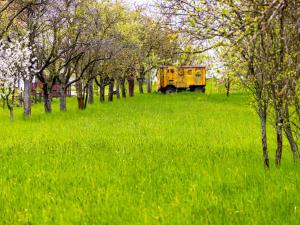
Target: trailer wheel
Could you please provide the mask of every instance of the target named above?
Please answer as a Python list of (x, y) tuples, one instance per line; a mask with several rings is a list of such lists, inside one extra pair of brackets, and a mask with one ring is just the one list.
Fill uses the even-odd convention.
[(195, 87), (194, 90), (196, 92), (206, 93), (205, 92), (205, 87)]
[(172, 86), (168, 86), (170, 87), (167, 87), (165, 93), (168, 94), (175, 93), (176, 92), (176, 88)]

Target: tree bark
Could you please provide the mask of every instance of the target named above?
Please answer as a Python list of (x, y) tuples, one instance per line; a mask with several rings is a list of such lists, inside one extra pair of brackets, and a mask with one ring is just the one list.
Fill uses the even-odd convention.
[[(267, 140), (267, 125), (266, 127), (267, 119), (267, 99), (265, 98), (267, 94), (266, 90), (264, 88), (263, 81), (261, 76), (260, 75), (257, 79), (256, 86), (256, 97), (258, 105), (258, 109), (261, 126), (262, 144), (263, 157), (264, 165), (265, 168), (268, 169), (270, 168), (269, 162), (269, 158)], [(254, 72), (255, 72), (253, 67), (251, 67), (250, 70), (253, 74), (254, 76)]]
[(78, 107), (78, 109), (83, 110), (84, 108), (84, 98), (82, 97), (77, 97)]
[(84, 89), (84, 91), (85, 95), (83, 96), (84, 100), (84, 103), (83, 110), (87, 108), (87, 105), (89, 97), (89, 89), (87, 85)]
[(300, 120), (300, 108), (299, 99), (295, 90), (294, 102), (297, 115), (299, 122)]
[(14, 118), (13, 109), (13, 102), (11, 105), (9, 102), (9, 96), (7, 96), (6, 99), (6, 103), (10, 113), (10, 119), (12, 122)]
[(61, 84), (60, 91), (60, 111), (65, 111), (67, 110), (66, 103), (66, 90), (65, 85)]
[(226, 94), (228, 98), (230, 94), (230, 84), (231, 86), (230, 80), (231, 79), (227, 78), (225, 80)]
[(264, 106), (261, 100), (259, 102), (259, 114), (261, 125), (262, 142), (262, 146), (263, 154), (264, 164), (265, 168), (269, 168), (269, 160), (267, 144), (267, 135), (266, 122), (267, 116), (265, 104)]
[(117, 82), (116, 85), (116, 93), (117, 99), (120, 99), (120, 82)]
[(44, 100), (44, 107), (45, 113), (51, 113), (52, 111), (52, 103), (51, 90), (49, 90), (48, 85), (46, 82), (43, 86)]
[(111, 79), (109, 86), (108, 101), (111, 102), (113, 101), (114, 87), (114, 79)]
[(84, 91), (82, 86), (83, 86), (82, 82), (80, 81), (79, 80), (76, 84), (77, 101), (78, 103), (78, 109), (83, 110), (84, 108)]
[(128, 86), (129, 92), (129, 96), (132, 97), (134, 96), (134, 77), (129, 77), (128, 80)]
[(285, 104), (285, 118), (284, 129), (285, 133), (290, 145), (291, 151), (292, 152), (294, 161), (300, 160), (299, 159), (299, 157), (298, 146), (294, 138), (289, 118), (290, 118), (288, 104)]
[(44, 109), (46, 113), (51, 113), (52, 111), (52, 99), (49, 93), (45, 93), (44, 98)]
[(122, 95), (123, 98), (126, 98), (126, 92), (125, 83), (125, 79), (122, 78), (120, 81), (120, 83)]
[(105, 102), (105, 86), (102, 82), (99, 88), (100, 88), (100, 102)]
[(282, 133), (283, 123), (284, 122), (282, 116), (281, 117), (282, 113), (280, 112), (282, 109), (282, 101), (283, 100), (279, 99), (277, 104), (277, 106), (275, 101), (274, 105), (275, 104), (274, 110), (275, 110), (276, 130), (276, 136), (277, 144), (275, 160), (276, 166), (280, 166), (281, 164), (282, 155), (283, 141)]
[(149, 75), (147, 78), (147, 93), (151, 93), (152, 91), (152, 85), (151, 78)]
[[(282, 135), (283, 131), (284, 119), (283, 98), (280, 93), (284, 90), (283, 84), (281, 80), (276, 82), (276, 79), (272, 78), (272, 90), (274, 109), (275, 113), (276, 127), (277, 145), (275, 162), (277, 166), (280, 166), (282, 157), (283, 139)], [(278, 50), (279, 54), (279, 62), (275, 64), (276, 70), (277, 68), (278, 73), (280, 73), (284, 71), (284, 57), (285, 53), (284, 32), (285, 27), (284, 24), (284, 11), (286, 7), (285, 3), (284, 5), (280, 10), (279, 21), (280, 25), (279, 28), (279, 34), (281, 38), (279, 40), (279, 46)]]
[(90, 104), (94, 104), (94, 82), (95, 81), (91, 80), (88, 85), (88, 93), (89, 91), (88, 97), (89, 95), (88, 99), (88, 103)]
[(24, 79), (24, 116), (28, 118), (29, 117), (31, 116), (31, 101), (32, 85), (32, 80), (30, 79)]
[(10, 120), (13, 121), (14, 120), (13, 107), (11, 107), (9, 108), (10, 112)]
[(21, 89), (20, 92), (18, 96), (18, 107), (23, 107), (23, 92)]
[(139, 93), (142, 94), (143, 94), (144, 90), (143, 92), (143, 78), (138, 78), (139, 89)]

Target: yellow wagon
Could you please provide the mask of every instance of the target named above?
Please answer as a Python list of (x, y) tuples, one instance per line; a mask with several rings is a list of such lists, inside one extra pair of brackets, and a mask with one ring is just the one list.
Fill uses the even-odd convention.
[(157, 79), (157, 90), (163, 93), (172, 93), (183, 90), (188, 90), (192, 91), (205, 92), (206, 80), (206, 67), (202, 65), (200, 66), (177, 66), (179, 67), (171, 66), (163, 66), (158, 69)]

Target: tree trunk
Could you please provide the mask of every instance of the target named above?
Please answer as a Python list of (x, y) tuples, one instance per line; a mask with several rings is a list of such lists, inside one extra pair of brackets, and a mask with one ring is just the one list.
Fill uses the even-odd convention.
[(105, 100), (105, 86), (102, 82), (100, 86), (100, 102), (104, 102)]
[(267, 138), (266, 121), (266, 117), (267, 117), (266, 113), (266, 109), (263, 105), (260, 99), (259, 104), (259, 114), (261, 125), (262, 142), (262, 146), (263, 154), (264, 164), (265, 168), (269, 168), (269, 159), (267, 145)]
[(295, 90), (294, 96), (295, 94), (294, 99), (295, 107), (298, 119), (300, 122), (300, 108), (299, 99), (297, 95), (297, 93)]
[(13, 121), (14, 120), (13, 107), (9, 107), (10, 115), (10, 120)]
[(144, 90), (143, 92), (143, 78), (139, 78), (138, 80), (139, 88), (139, 93), (142, 94), (143, 94)]
[(11, 105), (9, 102), (9, 96), (7, 96), (6, 99), (6, 104), (9, 110), (10, 114), (10, 119), (12, 122), (14, 118), (13, 109), (13, 102)]
[(129, 92), (129, 96), (132, 97), (134, 96), (134, 78), (133, 77), (129, 77), (128, 80), (128, 86)]
[(77, 97), (78, 107), (78, 109), (83, 110), (84, 108), (84, 97)]
[(66, 90), (65, 85), (61, 84), (60, 93), (60, 111), (65, 111), (67, 110), (66, 103)]
[(117, 99), (120, 99), (120, 82), (117, 82), (116, 87), (116, 93)]
[(50, 88), (48, 88), (48, 84), (47, 83), (43, 85), (44, 99), (44, 107), (45, 113), (51, 113), (52, 111), (52, 103), (51, 90), (47, 90)]
[(18, 107), (23, 107), (23, 93), (21, 90), (18, 96)]
[[(276, 136), (277, 144), (276, 155), (275, 160), (276, 166), (280, 166), (282, 157), (283, 140), (282, 133), (283, 122), (282, 113), (280, 112), (282, 109), (282, 101), (283, 100), (279, 99), (277, 104), (278, 104), (276, 108), (275, 106), (274, 108), (275, 112), (276, 126)], [(275, 105), (276, 106), (276, 102)]]
[[(277, 166), (280, 166), (282, 157), (283, 140), (282, 135), (284, 122), (284, 111), (283, 98), (279, 95), (281, 95), (279, 91), (283, 91), (284, 89), (282, 81), (278, 82), (276, 82), (272, 84), (273, 90), (272, 88), (273, 100), (275, 114), (276, 124), (277, 143), (276, 156), (275, 162)], [(280, 9), (281, 13), (279, 16), (279, 34), (281, 38), (279, 40), (279, 45), (278, 49), (279, 55), (279, 62), (275, 64), (275, 66), (278, 71), (278, 73), (280, 73), (284, 71), (284, 58), (285, 52), (284, 33), (285, 26), (284, 25), (284, 11), (286, 7), (286, 5), (285, 5)], [(277, 81), (273, 77), (272, 82)], [(276, 90), (274, 86), (276, 84), (277, 89)]]
[(126, 92), (125, 83), (125, 79), (121, 79), (120, 82), (121, 90), (123, 99), (124, 98), (126, 98)]
[(84, 100), (84, 104), (83, 109), (86, 109), (87, 108), (87, 104), (89, 99), (89, 87), (88, 86), (84, 88), (84, 91), (85, 95), (83, 96)]
[(230, 85), (230, 80), (231, 79), (227, 78), (225, 80), (226, 94), (228, 98), (230, 94), (230, 87), (231, 83)]
[(89, 91), (88, 97), (89, 95), (88, 102), (90, 104), (94, 104), (94, 82), (92, 79), (89, 83), (88, 88), (88, 93)]
[(82, 86), (83, 86), (82, 82), (80, 81), (79, 80), (76, 84), (76, 89), (77, 99), (78, 105), (78, 109), (83, 110), (84, 108), (84, 91)]
[[(27, 9), (27, 21), (26, 21), (29, 33), (29, 41), (28, 45), (32, 50), (31, 60), (36, 57), (34, 49), (35, 49), (36, 40), (35, 42), (35, 40), (37, 32), (37, 25), (38, 21), (36, 19), (37, 12), (33, 9), (33, 5), (29, 5)], [(31, 109), (32, 105), (31, 101), (32, 89), (32, 83), (34, 75), (30, 73), (30, 77), (28, 79), (24, 79), (24, 114), (25, 118), (27, 118), (31, 116), (32, 111)]]
[(49, 93), (45, 93), (44, 96), (44, 109), (46, 113), (51, 113), (52, 111), (52, 99)]
[(151, 93), (152, 91), (152, 87), (151, 78), (149, 75), (147, 78), (147, 93)]
[(113, 101), (114, 87), (114, 79), (111, 79), (109, 86), (108, 101), (111, 102)]
[(299, 159), (299, 157), (298, 146), (294, 138), (289, 118), (290, 117), (289, 112), (288, 104), (285, 104), (285, 120), (286, 120), (284, 124), (284, 129), (285, 133), (290, 145), (291, 151), (292, 152), (294, 161), (300, 160)]
[(24, 79), (24, 116), (28, 118), (29, 117), (31, 116), (31, 97), (32, 87), (32, 83), (31, 79)]

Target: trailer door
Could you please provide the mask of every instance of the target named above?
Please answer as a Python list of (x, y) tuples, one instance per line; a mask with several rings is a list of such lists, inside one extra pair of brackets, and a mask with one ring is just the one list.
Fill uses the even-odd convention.
[(203, 85), (203, 79), (202, 72), (202, 68), (196, 68), (194, 74), (195, 85)]
[(179, 88), (186, 88), (187, 86), (187, 81), (184, 73), (184, 69), (182, 68), (178, 68), (177, 73), (177, 80), (176, 87)]

